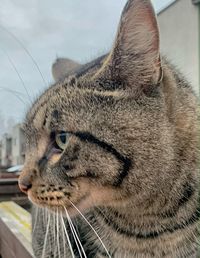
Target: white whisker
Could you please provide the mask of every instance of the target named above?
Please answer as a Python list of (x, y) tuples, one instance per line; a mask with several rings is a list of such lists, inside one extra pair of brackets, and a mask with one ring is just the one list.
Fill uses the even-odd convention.
[(47, 208), (45, 206), (45, 222), (47, 222), (49, 213), (48, 212)]
[(49, 233), (50, 219), (50, 213), (49, 215), (47, 225), (47, 227), (45, 237), (43, 249), (42, 254), (42, 258), (45, 258), (45, 254), (47, 242), (48, 233)]
[(65, 237), (64, 228), (61, 222), (62, 235), (63, 241), (63, 245), (64, 251), (63, 249), (64, 253), (64, 257), (66, 254), (66, 244)]
[(67, 217), (70, 229), (73, 237), (78, 250), (79, 256), (80, 254), (80, 258), (83, 258), (82, 255), (79, 245), (78, 241), (77, 243), (77, 238), (76, 237), (72, 226), (70, 221), (69, 221), (68, 217)]
[(21, 95), (22, 97), (26, 95), (25, 94), (19, 91), (14, 90), (6, 87), (0, 87), (0, 90), (9, 92), (14, 93), (18, 95)]
[(36, 228), (38, 217), (39, 209), (36, 205), (35, 209), (36, 207), (35, 221), (33, 226), (32, 224), (32, 234), (34, 234)]
[(33, 57), (22, 42), (11, 32), (3, 26), (1, 25), (0, 24), (0, 28), (5, 32), (10, 35), (14, 40), (15, 38), (16, 43), (17, 41), (18, 43), (30, 58), (38, 71), (45, 85), (46, 87), (47, 85), (47, 84), (42, 73), (41, 72), (41, 71), (37, 63)]
[(54, 253), (55, 247), (54, 249), (55, 245), (55, 241), (54, 243), (53, 240), (52, 233), (53, 235), (52, 228), (54, 230), (53, 226), (54, 224), (53, 225), (54, 217), (54, 213), (50, 213), (51, 218), (52, 218), (51, 222), (51, 226), (50, 239), (50, 249), (51, 253)]
[[(57, 214), (53, 213), (53, 238), (54, 246), (56, 246), (56, 215)], [(54, 248), (54, 253), (53, 251), (54, 255), (55, 257), (56, 249), (57, 248)]]
[(66, 235), (70, 250), (71, 253), (73, 258), (75, 258), (74, 252), (70, 241), (68, 233), (66, 229), (66, 228), (62, 215), (60, 214), (62, 225), (63, 223), (64, 232), (65, 230), (65, 235)]
[(25, 84), (22, 78), (22, 77), (18, 71), (17, 68), (14, 63), (10, 56), (9, 56), (5, 50), (2, 50), (7, 57), (11, 65), (17, 74), (17, 75), (21, 82), (23, 87), (24, 88), (27, 95), (29, 99), (30, 103), (31, 105), (32, 103), (32, 101), (27, 89)]
[(6, 91), (13, 94), (16, 98), (19, 98), (17, 99), (21, 101), (20, 102), (26, 106), (28, 104), (18, 95), (23, 95), (23, 94), (17, 91), (12, 90), (8, 88), (0, 87), (0, 90)]
[(90, 227), (93, 231), (101, 243), (107, 254), (109, 258), (111, 258), (111, 256), (108, 251), (106, 247), (98, 234), (94, 228), (90, 223), (81, 212), (73, 203), (69, 200), (72, 205), (78, 212), (85, 221)]
[(61, 258), (60, 254), (60, 250), (59, 235), (59, 219), (58, 214), (59, 216), (58, 212), (58, 208), (57, 207), (57, 211), (56, 216), (57, 214), (56, 219), (56, 223), (57, 221), (56, 225), (57, 233), (57, 238), (56, 236), (57, 240), (58, 253), (58, 257)]
[[(80, 240), (77, 233), (72, 221), (66, 208), (63, 206), (65, 210), (66, 214), (69, 224), (71, 230), (77, 247), (81, 258), (82, 258), (82, 254), (83, 252), (84, 257), (87, 258), (87, 254), (86, 256), (84, 249)], [(81, 248), (81, 250), (79, 249)], [(82, 252), (80, 251), (82, 250)], [(80, 248), (79, 247), (80, 245)]]

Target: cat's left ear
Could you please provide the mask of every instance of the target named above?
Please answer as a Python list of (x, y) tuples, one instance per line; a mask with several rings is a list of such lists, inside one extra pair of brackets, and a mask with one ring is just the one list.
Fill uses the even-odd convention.
[(68, 58), (57, 58), (55, 62), (53, 63), (52, 68), (52, 74), (55, 80), (56, 81), (60, 81), (58, 80), (63, 79), (68, 76), (72, 74), (73, 74), (73, 72), (81, 66), (80, 64), (75, 61), (72, 60)]
[(162, 71), (160, 59), (160, 48), (159, 31), (156, 16), (150, 0), (129, 0), (124, 9), (121, 18), (116, 39), (112, 50), (101, 72), (105, 69), (108, 76), (114, 81), (122, 82), (125, 86), (131, 90), (135, 90), (139, 87), (148, 87), (148, 85), (153, 85), (158, 84), (162, 76)]

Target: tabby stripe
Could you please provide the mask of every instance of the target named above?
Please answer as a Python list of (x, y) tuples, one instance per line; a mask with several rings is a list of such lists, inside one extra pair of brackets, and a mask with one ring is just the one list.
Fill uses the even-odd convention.
[(120, 234), (125, 235), (128, 237), (133, 237), (141, 239), (151, 239), (159, 237), (164, 234), (167, 233), (173, 233), (178, 230), (184, 229), (189, 226), (195, 223), (199, 220), (200, 216), (200, 210), (198, 207), (196, 211), (187, 221), (186, 221), (180, 224), (176, 224), (173, 228), (167, 228), (159, 232), (155, 231), (150, 232), (146, 233), (136, 233), (119, 227), (116, 222), (111, 219), (106, 218), (103, 213), (99, 210), (95, 210), (103, 219), (104, 222), (115, 231)]
[(182, 196), (183, 197), (179, 200), (178, 207), (182, 206), (187, 203), (194, 193), (195, 191), (193, 187), (192, 188), (191, 184), (187, 183), (184, 185), (184, 190)]
[(129, 158), (125, 157), (116, 150), (112, 145), (98, 139), (94, 136), (91, 134), (87, 132), (78, 132), (72, 133), (74, 132), (69, 132), (69, 133), (74, 135), (80, 139), (82, 141), (91, 143), (99, 146), (99, 147), (115, 156), (116, 159), (121, 163), (123, 163), (123, 169), (119, 171), (119, 174), (117, 180), (112, 184), (115, 186), (120, 186), (123, 181), (123, 179), (127, 176), (132, 164), (131, 160)]
[(188, 201), (190, 201), (193, 196), (195, 192), (195, 188), (191, 186), (192, 185), (187, 182), (184, 186), (182, 195), (180, 199), (178, 200), (178, 204), (173, 208), (170, 210), (169, 210), (163, 214), (160, 214), (159, 217), (162, 218), (171, 218), (176, 216), (179, 210), (182, 206), (186, 205)]
[[(93, 258), (98, 256), (98, 254), (99, 254), (104, 257), (108, 257), (107, 253), (103, 250), (101, 245), (99, 245), (99, 242), (94, 240), (96, 238), (91, 237), (91, 232), (93, 235), (93, 232), (90, 227), (89, 228), (87, 224), (83, 230), (79, 223), (76, 224), (77, 227), (77, 231), (82, 244), (86, 254), (87, 258)], [(92, 215), (84, 214), (93, 226), (96, 222), (96, 221), (95, 217), (90, 218), (88, 217)], [(114, 257), (114, 254), (109, 251), (111, 257)], [(76, 223), (76, 217), (74, 221)], [(81, 256), (76, 256), (79, 257)]]

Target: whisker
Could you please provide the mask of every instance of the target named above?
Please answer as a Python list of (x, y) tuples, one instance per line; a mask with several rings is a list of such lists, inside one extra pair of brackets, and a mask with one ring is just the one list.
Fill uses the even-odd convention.
[(22, 48), (27, 54), (30, 58), (38, 71), (42, 79), (44, 84), (45, 84), (46, 87), (47, 85), (47, 84), (42, 73), (41, 72), (41, 71), (37, 63), (33, 57), (22, 42), (11, 32), (3, 26), (1, 25), (0, 24), (0, 28), (14, 39)]
[(63, 243), (63, 247), (64, 251), (63, 249), (64, 253), (64, 257), (66, 254), (66, 247), (65, 234), (64, 229), (62, 223), (61, 224), (62, 233)]
[(90, 227), (93, 231), (101, 243), (107, 254), (109, 258), (111, 258), (111, 256), (108, 251), (106, 247), (98, 234), (94, 228), (90, 223), (81, 212), (73, 203), (73, 202), (69, 200), (72, 205), (78, 212), (85, 221)]
[(32, 228), (32, 234), (34, 234), (36, 228), (38, 217), (39, 209), (36, 205), (35, 209), (36, 208), (35, 220), (34, 224)]
[(57, 221), (56, 225), (57, 233), (57, 238), (56, 236), (57, 240), (58, 252), (58, 257), (60, 258), (61, 257), (60, 254), (60, 250), (59, 235), (59, 219), (58, 214), (59, 216), (58, 209), (57, 207), (57, 211), (56, 216), (57, 214), (56, 219), (56, 223)]
[(17, 99), (21, 101), (20, 102), (26, 106), (27, 105), (25, 101), (17, 94), (19, 94), (24, 95), (22, 93), (12, 90), (8, 88), (0, 87), (0, 90), (6, 91), (13, 94), (16, 98), (19, 98)]
[(48, 216), (49, 214), (47, 208), (45, 206), (45, 219), (46, 221), (45, 222), (49, 221), (48, 220)]
[(21, 83), (22, 83), (23, 87), (24, 88), (27, 95), (29, 99), (31, 105), (32, 103), (32, 101), (27, 89), (27, 88), (22, 78), (22, 77), (18, 71), (13, 61), (10, 56), (9, 56), (5, 50), (2, 50), (3, 52), (7, 57), (10, 63), (17, 74), (19, 79), (20, 79)]
[(53, 236), (54, 236), (53, 233), (55, 233), (51, 230), (54, 230), (54, 226), (53, 228), (54, 224), (54, 213), (50, 213), (51, 219), (50, 235), (49, 240), (50, 251), (51, 255), (53, 254), (54, 256), (55, 248), (55, 242)]
[(71, 242), (69, 238), (68, 232), (67, 232), (65, 224), (61, 213), (60, 215), (62, 224), (63, 224), (64, 231), (67, 238), (68, 243), (69, 245), (70, 251), (72, 255), (73, 258), (75, 258), (74, 252), (72, 247)]
[(77, 243), (77, 238), (76, 237), (72, 226), (70, 221), (69, 221), (68, 217), (67, 217), (69, 225), (71, 231), (76, 245), (78, 250), (78, 252), (81, 258), (83, 258), (82, 255), (79, 245), (78, 241)]
[[(54, 246), (56, 246), (56, 215), (54, 212), (53, 217), (53, 234)], [(56, 252), (56, 247), (54, 250), (54, 256)]]
[[(84, 249), (80, 240), (77, 233), (72, 221), (66, 208), (63, 206), (65, 210), (66, 214), (70, 227), (71, 230), (75, 241), (80, 255), (81, 257), (82, 258), (82, 254), (83, 252), (84, 257), (87, 258), (87, 254), (86, 256)], [(81, 248), (81, 250), (79, 249)], [(82, 252), (80, 251), (82, 250)], [(79, 247), (80, 245), (80, 248)]]
[(25, 96), (25, 94), (19, 91), (14, 90), (6, 87), (2, 87), (1, 85), (0, 90), (6, 91), (20, 95)]
[(50, 213), (49, 215), (47, 225), (47, 227), (45, 237), (43, 249), (42, 254), (42, 258), (45, 258), (45, 254), (47, 242), (48, 233), (49, 233), (50, 219)]

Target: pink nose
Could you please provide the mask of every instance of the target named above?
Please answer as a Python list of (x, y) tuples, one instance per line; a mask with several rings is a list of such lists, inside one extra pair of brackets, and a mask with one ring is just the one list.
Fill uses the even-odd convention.
[(18, 184), (21, 191), (27, 194), (28, 190), (31, 189), (32, 185), (31, 180), (31, 178), (26, 176), (23, 176), (19, 178)]
[(21, 191), (27, 194), (28, 190), (33, 186), (31, 184), (27, 186), (25, 185), (23, 185), (19, 183), (19, 187)]

